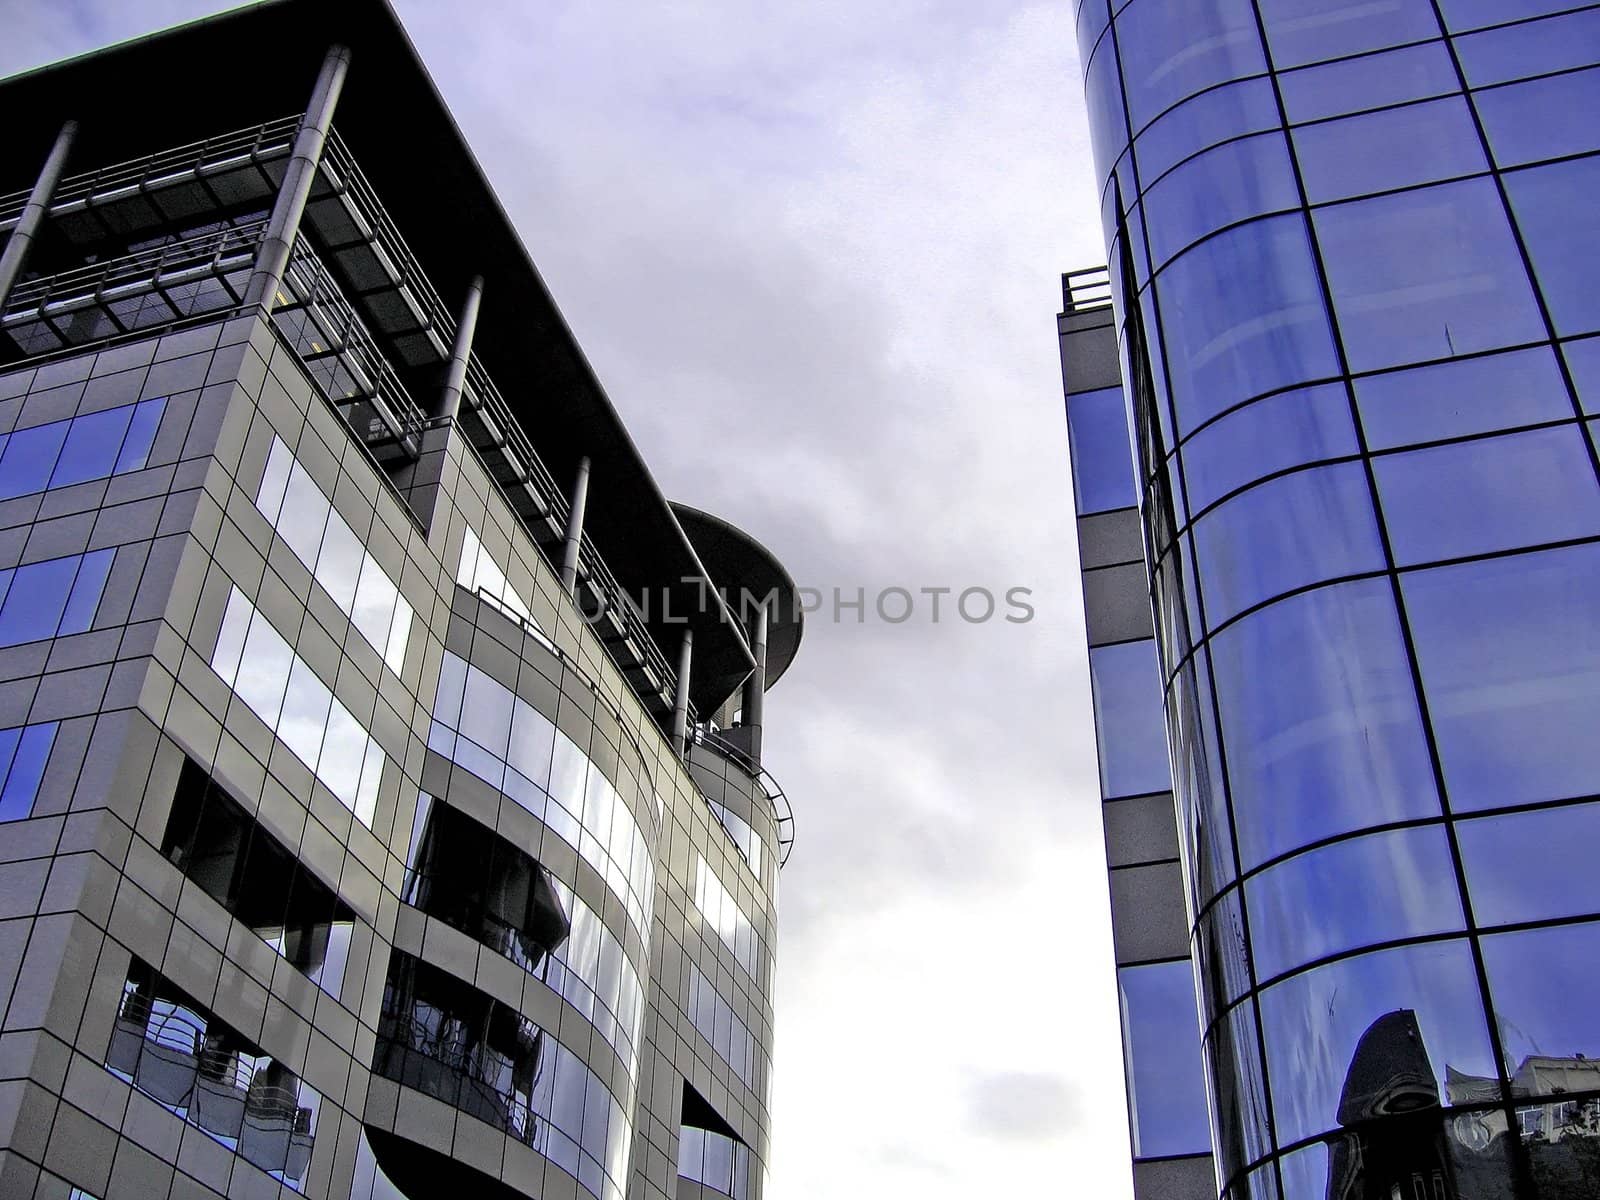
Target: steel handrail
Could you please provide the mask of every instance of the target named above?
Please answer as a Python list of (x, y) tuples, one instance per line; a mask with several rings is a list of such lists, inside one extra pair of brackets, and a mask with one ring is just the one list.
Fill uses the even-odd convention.
[(785, 865), (792, 850), (795, 836), (795, 823), (792, 810), (785, 794), (775, 778), (764, 766), (745, 751), (705, 724), (692, 725), (692, 739), (695, 744), (705, 745), (731, 760), (760, 784), (773, 806), (777, 825), (779, 867)]

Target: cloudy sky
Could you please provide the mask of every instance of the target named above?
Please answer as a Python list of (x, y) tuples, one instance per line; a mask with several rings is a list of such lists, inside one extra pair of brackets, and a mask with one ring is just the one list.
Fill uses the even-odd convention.
[[(783, 878), (773, 1200), (1069, 1194), (1121, 1200), (1131, 1189), (1055, 325), (1061, 270), (1102, 262), (1069, 0), (820, 0), (790, 5), (742, 0), (395, 0), (411, 35), (666, 493), (730, 518), (771, 546), (802, 584), (824, 590), (1031, 587), (1034, 620), (972, 624), (926, 603), (905, 623), (815, 613), (796, 665), (769, 697), (767, 759), (797, 809), (799, 843)], [(224, 8), (217, 0), (0, 0), (0, 74)]]

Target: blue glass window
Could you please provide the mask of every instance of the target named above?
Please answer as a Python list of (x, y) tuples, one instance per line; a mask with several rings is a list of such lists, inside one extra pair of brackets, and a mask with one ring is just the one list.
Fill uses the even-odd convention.
[(1447, 29), (1454, 33), (1494, 25), (1506, 21), (1550, 14), (1575, 7), (1577, 0), (1517, 0), (1513, 10), (1508, 11), (1507, 0), (1441, 0), (1440, 6)]
[(1197, 95), (1160, 117), (1138, 136), (1136, 149), (1142, 180), (1151, 181), (1203, 148), (1234, 137), (1279, 128), (1280, 117), (1269, 79), (1259, 77), (1221, 86)]
[(1212, 657), (1239, 848), (1244, 868), (1322, 838), (1383, 823), (1439, 815), (1432, 770), (1389, 581), (1375, 578), (1314, 590), (1269, 606), (1212, 638)]
[(1591, 794), (1600, 778), (1600, 740), (1594, 736), (1593, 715), (1600, 706), (1600, 546), (1592, 544), (1440, 568), (1403, 576), (1403, 591), (1432, 722), (1453, 810), (1483, 808)]
[(1381, 570), (1386, 564), (1363, 467), (1353, 462), (1299, 471), (1265, 482), (1226, 501), (1196, 522), (1194, 536), (1204, 590), (1208, 626), (1214, 629), (1234, 615), (1272, 597), (1314, 583)]
[(0, 499), (7, 499), (138, 469), (145, 465), (166, 401), (153, 399), (0, 435)]
[(1600, 135), (1595, 128), (1593, 116), (1600, 108), (1600, 68), (1499, 87), (1477, 93), (1473, 96), (1497, 163), (1506, 168), (1600, 149)]
[(1203, 1049), (1208, 1071), (1217, 1088), (1213, 1109), (1217, 1143), (1214, 1149), (1219, 1158), (1219, 1172), (1230, 1172), (1269, 1153), (1271, 1146), (1265, 1090), (1265, 1073), (1253, 1005), (1243, 1004), (1232, 1009), (1223, 1020), (1210, 1028)]
[(1281, 862), (1247, 881), (1246, 890), (1257, 979), (1269, 979), (1312, 961), (1347, 950), (1410, 937), (1459, 930), (1464, 924), (1449, 847), (1441, 825), (1384, 832), (1338, 842)]
[(1121, 996), (1128, 1093), (1133, 1126), (1134, 1155), (1141, 1158), (1207, 1152), (1211, 1145), (1192, 967), (1188, 959), (1175, 962), (1120, 968), (1117, 974)]
[(1127, 144), (1128, 137), (1120, 84), (1117, 72), (1117, 56), (1113, 51), (1112, 41), (1108, 38), (1101, 43), (1101, 50), (1090, 60), (1085, 77), (1085, 92), (1088, 118), (1095, 161), (1102, 174), (1108, 176)]
[(1454, 45), (1469, 86), (1480, 87), (1590, 65), (1600, 58), (1600, 8), (1518, 24), (1458, 38)]
[(1541, 348), (1474, 358), (1359, 379), (1355, 388), (1368, 447), (1376, 450), (1564, 419), (1573, 414), (1559, 368), (1550, 350)]
[(1186, 433), (1205, 420), (1252, 397), (1281, 388), (1337, 375), (1340, 371), (1302, 216), (1290, 215), (1255, 222), (1215, 236), (1181, 256), (1162, 272), (1157, 282), (1169, 370), (1181, 430)]
[(1573, 379), (1584, 413), (1600, 413), (1600, 338), (1591, 338), (1562, 344), (1562, 351)]
[(1193, 436), (1182, 448), (1184, 478), (1192, 508), (1197, 512), (1234, 489), (1277, 471), (1300, 465), (1357, 453), (1359, 449), (1350, 417), (1348, 399), (1343, 385), (1330, 385), (1261, 399), (1222, 418)]
[(1153, 638), (1090, 649), (1090, 670), (1099, 747), (1102, 795), (1107, 797), (1168, 791), (1172, 788), (1162, 703), (1162, 690)]
[(1600, 495), (1581, 428), (1575, 424), (1380, 456), (1373, 463), (1396, 564), (1402, 566), (1579, 538), (1600, 533)]
[(91, 626), (115, 552), (112, 548), (83, 555), (73, 555), (0, 571), (0, 645), (12, 645), (83, 632)]
[(1436, 41), (1283, 73), (1279, 77), (1285, 110), (1291, 122), (1303, 122), (1458, 92), (1461, 85), (1444, 42)]
[(1309, 200), (1313, 204), (1483, 172), (1488, 168), (1466, 100), (1456, 96), (1296, 128), (1294, 138)]
[(1336, 310), (1352, 370), (1362, 371), (1535, 341), (1544, 338), (1544, 327), (1495, 187), (1485, 178), (1348, 203), (1318, 210), (1315, 218)]
[(1147, 189), (1144, 199), (1153, 254), (1157, 269), (1175, 254), (1207, 234), (1251, 217), (1297, 207), (1300, 202), (1286, 143), (1280, 133), (1273, 132), (1226, 143), (1189, 160)]
[(1137, 499), (1125, 404), (1121, 387), (1071, 395), (1067, 402), (1071, 456), (1077, 513), (1086, 514), (1133, 506)]
[(53, 744), (58, 725), (55, 721), (0, 730), (0, 822), (24, 819), (30, 816)]
[(1251, 0), (1135, 0), (1116, 17), (1118, 40), (1133, 127), (1137, 131), (1175, 103), (1210, 86), (1266, 71)]
[(1600, 195), (1600, 157), (1590, 157), (1509, 174), (1505, 177), (1514, 212), (1558, 333), (1568, 335), (1600, 330), (1600, 288), (1596, 288), (1593, 264), (1600, 260), (1600, 206), (1580, 199)]
[(1106, 0), (1084, 0), (1079, 7), (1077, 18), (1077, 31), (1080, 53), (1085, 61), (1095, 48), (1101, 36), (1111, 21)]
[(1600, 873), (1594, 869), (1594, 848), (1600, 845), (1600, 804), (1590, 803), (1486, 817), (1458, 823), (1457, 837), (1476, 921), (1481, 926), (1580, 916), (1600, 912)]
[(1429, 0), (1281, 0), (1260, 0), (1260, 7), (1275, 65), (1280, 69), (1437, 37), (1441, 34)]
[(1484, 937), (1481, 945), (1505, 1057), (1505, 1071), (1515, 1094), (1529, 1095), (1600, 1090), (1600, 1012), (1593, 999), (1600, 991), (1600, 923), (1584, 923)]

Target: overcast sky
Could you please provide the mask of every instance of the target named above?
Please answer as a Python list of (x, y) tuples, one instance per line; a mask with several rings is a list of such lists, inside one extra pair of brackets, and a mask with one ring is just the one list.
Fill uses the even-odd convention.
[[(799, 843), (783, 877), (772, 1200), (1078, 1195), (1117, 1200), (1130, 1195), (1115, 996), (1054, 314), (1061, 270), (1103, 262), (1069, 0), (822, 0), (790, 5), (745, 0), (395, 0), (411, 36), (666, 494), (727, 517), (768, 544), (804, 586), (869, 594), (867, 620), (814, 613), (796, 664), (768, 698), (767, 760), (796, 809)], [(0, 0), (0, 74), (225, 8), (215, 0)], [(902, 624), (878, 620), (869, 598), (883, 587), (1032, 588), (1034, 621), (966, 624), (945, 603), (935, 624), (927, 600)]]

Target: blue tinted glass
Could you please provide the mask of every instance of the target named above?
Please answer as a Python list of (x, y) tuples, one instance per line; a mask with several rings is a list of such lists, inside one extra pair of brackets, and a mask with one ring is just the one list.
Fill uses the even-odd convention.
[(128, 429), (134, 406), (124, 406), (76, 418), (68, 423), (69, 429), (49, 484), (53, 489), (107, 476), (112, 472)]
[(1466, 101), (1458, 96), (1300, 127), (1293, 134), (1309, 200), (1312, 204), (1482, 172), (1488, 168)]
[(1574, 198), (1600, 196), (1600, 156), (1511, 173), (1505, 177), (1514, 213), (1521, 229), (1542, 290), (1559, 334), (1568, 335), (1600, 330), (1600, 289), (1595, 286), (1593, 264), (1600, 260), (1600, 205), (1578, 201)]
[[(22, 727), (14, 727), (0, 731), (0, 798), (3, 798), (3, 781), (7, 778), (23, 731)], [(0, 806), (0, 820), (21, 819), (28, 812), (20, 812), (18, 816), (10, 816)], [(28, 807), (31, 811), (31, 800)]]
[(1518, 24), (1458, 38), (1454, 45), (1469, 86), (1480, 87), (1593, 64), (1600, 56), (1600, 9)]
[(1188, 959), (1176, 962), (1122, 968), (1117, 972), (1122, 1002), (1129, 1099), (1134, 1121), (1134, 1155), (1139, 1158), (1204, 1152), (1211, 1148), (1192, 967)]
[(1600, 1010), (1592, 1000), (1600, 991), (1600, 923), (1587, 923), (1484, 937), (1481, 946), (1505, 1054), (1505, 1069), (1515, 1093), (1526, 1095), (1600, 1089)]
[(1176, 102), (1207, 87), (1266, 70), (1251, 0), (1135, 0), (1117, 16), (1118, 41), (1133, 127), (1138, 130)]
[(1338, 365), (1302, 216), (1294, 215), (1268, 219), (1222, 233), (1189, 251), (1163, 271), (1157, 282), (1171, 381), (1181, 428), (1185, 433), (1215, 414), (1262, 393), (1338, 374)]
[(1295, 472), (1263, 483), (1228, 500), (1196, 522), (1194, 537), (1203, 582), (1208, 626), (1213, 629), (1239, 612), (1269, 598), (1306, 585), (1383, 569), (1385, 561), (1365, 473), (1360, 463), (1347, 463)]
[(1318, 209), (1315, 218), (1336, 310), (1352, 370), (1361, 371), (1541, 340), (1545, 328), (1527, 282), (1526, 271), (1493, 183), (1482, 178)]
[(1594, 793), (1600, 776), (1600, 739), (1594, 738), (1592, 717), (1600, 702), (1600, 546), (1587, 545), (1435, 569), (1403, 577), (1403, 590), (1433, 725), (1454, 810), (1493, 807)]
[(1557, 363), (1549, 349), (1541, 348), (1451, 362), (1356, 380), (1356, 389), (1363, 427), (1369, 447), (1375, 450), (1568, 418), (1573, 411)]
[(1077, 20), (1078, 43), (1081, 56), (1085, 62), (1097, 44), (1101, 35), (1109, 24), (1110, 18), (1107, 0), (1084, 0), (1079, 9)]
[(1457, 826), (1457, 836), (1476, 921), (1481, 926), (1570, 917), (1600, 912), (1600, 872), (1595, 871), (1594, 848), (1600, 845), (1600, 804), (1583, 804), (1462, 821)]
[(1195, 96), (1161, 117), (1141, 133), (1135, 144), (1142, 179), (1154, 180), (1182, 160), (1206, 147), (1233, 137), (1276, 129), (1281, 123), (1270, 80), (1258, 77), (1219, 87)]
[(1302, 122), (1457, 92), (1461, 86), (1444, 42), (1437, 41), (1284, 73), (1279, 78), (1285, 109), (1291, 122)]
[(11, 433), (0, 463), (0, 498), (11, 498), (44, 490), (49, 480), (67, 433), (70, 422), (58, 421)]
[(1299, 206), (1299, 199), (1287, 148), (1282, 135), (1275, 132), (1226, 143), (1184, 163), (1147, 190), (1144, 198), (1153, 255), (1158, 268), (1183, 248), (1207, 234), (1245, 219)]
[(146, 464), (165, 407), (165, 398), (159, 398), (141, 402), (134, 407), (134, 412), (127, 435), (116, 462), (114, 470), (118, 473), (142, 468)]
[(1085, 514), (1132, 506), (1137, 500), (1124, 399), (1120, 387), (1074, 395), (1067, 400), (1071, 455), (1077, 512)]
[(1590, 413), (1600, 412), (1600, 338), (1592, 338), (1563, 344), (1562, 351), (1571, 374), (1584, 412)]
[[(1471, 956), (1465, 942), (1446, 942), (1384, 950), (1330, 964), (1291, 978), (1262, 993), (1261, 1013), (1279, 1145), (1380, 1115), (1392, 1094), (1365, 1081), (1400, 1075), (1438, 1104), (1443, 1101), (1446, 1068), (1457, 1074), (1494, 1075), (1495, 1067)], [(1357, 1085), (1347, 1089), (1345, 1082), (1353, 1076)]]
[(1356, 453), (1358, 448), (1345, 389), (1338, 384), (1308, 390), (1285, 393), (1255, 402), (1224, 417), (1194, 435), (1182, 450), (1184, 477), (1191, 505), (1196, 512), (1230, 491), (1278, 470)]
[(1595, 129), (1594, 114), (1600, 110), (1600, 70), (1590, 70), (1491, 89), (1474, 95), (1497, 165), (1509, 167), (1600, 149), (1600, 134)]
[(1090, 667), (1101, 768), (1102, 794), (1107, 797), (1166, 791), (1172, 789), (1162, 702), (1162, 692), (1154, 639), (1091, 648)]
[(1600, 495), (1582, 430), (1574, 424), (1381, 456), (1373, 460), (1381, 502), (1397, 566), (1410, 565), (1584, 537), (1600, 533)]
[(1275, 65), (1279, 69), (1437, 37), (1441, 33), (1429, 0), (1300, 0), (1260, 0), (1260, 7)]
[(1265, 980), (1309, 962), (1360, 946), (1461, 929), (1463, 920), (1452, 861), (1442, 825), (1380, 833), (1335, 843), (1282, 862), (1247, 881), (1246, 892), (1257, 978)]
[(1112, 42), (1108, 37), (1102, 44), (1101, 51), (1090, 61), (1085, 77), (1085, 96), (1095, 162), (1102, 177), (1106, 177), (1126, 146), (1128, 138), (1117, 68), (1117, 56), (1112, 51)]
[(17, 569), (5, 602), (0, 608), (0, 645), (20, 644), (55, 636), (81, 561), (77, 555), (27, 565)]
[(81, 632), (91, 627), (114, 557), (115, 551), (109, 548), (84, 555), (60, 622), (59, 634), (66, 635)]
[(1518, 0), (1513, 4), (1508, 4), (1508, 0), (1441, 0), (1440, 5), (1446, 28), (1452, 32), (1459, 32), (1517, 19), (1549, 14), (1576, 7), (1581, 0)]
[(0, 797), (0, 821), (23, 819), (30, 815), (54, 740), (57, 724), (51, 723), (27, 726), (21, 730)]
[(1177, 757), (1174, 774), (1178, 782), (1177, 796), (1180, 837), (1186, 860), (1184, 873), (1190, 889), (1192, 911), (1196, 911), (1236, 875), (1221, 768), (1220, 754), (1208, 671), (1203, 652), (1191, 658), (1175, 677), (1169, 695), (1170, 730)]
[(1436, 815), (1440, 812), (1409, 666), (1388, 581), (1377, 578), (1318, 589), (1269, 606), (1213, 637), (1212, 656), (1240, 852), (1245, 868), (1321, 838), (1388, 822)]

